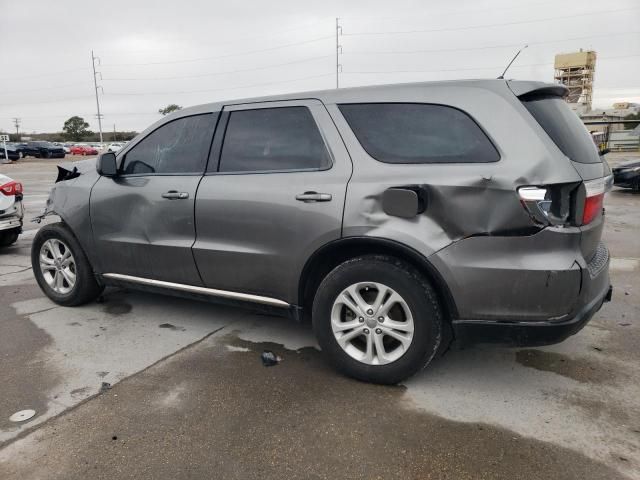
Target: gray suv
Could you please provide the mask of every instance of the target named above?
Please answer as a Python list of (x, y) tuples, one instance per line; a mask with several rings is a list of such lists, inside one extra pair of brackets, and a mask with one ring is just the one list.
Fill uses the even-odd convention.
[(565, 87), (535, 82), (484, 80), (375, 86), (209, 104), (185, 109), (163, 118), (117, 152), (62, 169), (43, 215), (56, 214), (62, 221), (42, 227), (33, 242), (32, 261), (35, 276), (45, 294), (58, 304), (72, 306), (95, 300), (106, 285), (125, 286), (251, 306), (298, 320), (311, 319), (317, 339), (328, 360), (339, 370), (361, 380), (394, 384), (422, 369), (454, 339), (464, 342), (498, 342), (513, 345), (538, 345), (558, 342), (577, 332), (611, 295), (608, 271), (609, 254), (601, 239), (604, 218), (603, 197), (611, 183), (611, 173), (581, 122), (563, 101)]

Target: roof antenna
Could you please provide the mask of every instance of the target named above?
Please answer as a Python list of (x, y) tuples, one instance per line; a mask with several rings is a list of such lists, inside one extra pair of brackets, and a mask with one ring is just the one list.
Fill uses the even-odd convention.
[(497, 79), (504, 79), (504, 75), (505, 75), (507, 71), (514, 62), (521, 52), (528, 47), (528, 45), (524, 45), (524, 47), (519, 50), (512, 59), (507, 66), (504, 71)]

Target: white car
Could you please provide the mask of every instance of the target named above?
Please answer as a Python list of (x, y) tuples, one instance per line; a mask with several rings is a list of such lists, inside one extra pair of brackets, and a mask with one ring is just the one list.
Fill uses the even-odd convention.
[(116, 152), (123, 148), (123, 144), (121, 143), (112, 143), (108, 145), (106, 151), (109, 152)]
[(9, 246), (16, 242), (22, 230), (24, 211), (22, 203), (23, 193), (23, 187), (21, 183), (14, 180), (7, 176), (0, 174), (0, 248)]

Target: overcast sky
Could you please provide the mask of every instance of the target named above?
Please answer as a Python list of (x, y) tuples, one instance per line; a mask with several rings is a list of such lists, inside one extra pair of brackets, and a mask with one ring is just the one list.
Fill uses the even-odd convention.
[(597, 50), (594, 105), (607, 108), (613, 101), (640, 101), (640, 3), (636, 0), (527, 0), (420, 0), (348, 0), (227, 0), (169, 1), (111, 0), (105, 3), (82, 0), (0, 0), (0, 130), (15, 131), (11, 117), (21, 117), (21, 132), (61, 131), (64, 120), (73, 115), (83, 116), (95, 131), (97, 126), (90, 53), (92, 48), (101, 61), (100, 100), (104, 115), (103, 130), (141, 130), (160, 117), (156, 111), (171, 102), (185, 106), (228, 99), (335, 87), (335, 18), (339, 16), (342, 29), (341, 86), (448, 79), (497, 77), (520, 46), (529, 43), (506, 77), (553, 81), (553, 54), (585, 48)]

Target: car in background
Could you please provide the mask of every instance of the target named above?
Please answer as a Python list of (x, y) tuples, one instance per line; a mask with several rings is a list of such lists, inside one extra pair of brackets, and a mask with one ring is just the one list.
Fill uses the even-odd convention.
[(116, 152), (123, 148), (123, 144), (121, 143), (111, 143), (106, 147), (106, 151), (111, 152)]
[(23, 188), (22, 184), (5, 175), (0, 174), (0, 248), (9, 246), (16, 242), (22, 230), (22, 224), (24, 213), (22, 202), (23, 194)]
[(614, 179), (614, 185), (625, 188), (630, 188), (637, 192), (640, 191), (640, 160), (634, 159), (635, 160), (624, 161), (612, 168)]
[(20, 152), (24, 158), (30, 156), (38, 158), (65, 158), (65, 152), (63, 148), (47, 141), (32, 141), (34, 142), (29, 142), (20, 146)]
[[(6, 146), (7, 155), (9, 160), (18, 160), (20, 157), (19, 147), (15, 144), (11, 143), (7, 143)], [(5, 149), (0, 143), (0, 159), (5, 160)]]
[(65, 152), (65, 154), (69, 154), (70, 152), (70, 147), (67, 145), (62, 143), (56, 142), (52, 143), (56, 146), (61, 147)]
[(70, 153), (74, 155), (96, 155), (99, 153), (97, 149), (92, 146), (84, 145), (76, 145), (70, 148)]

